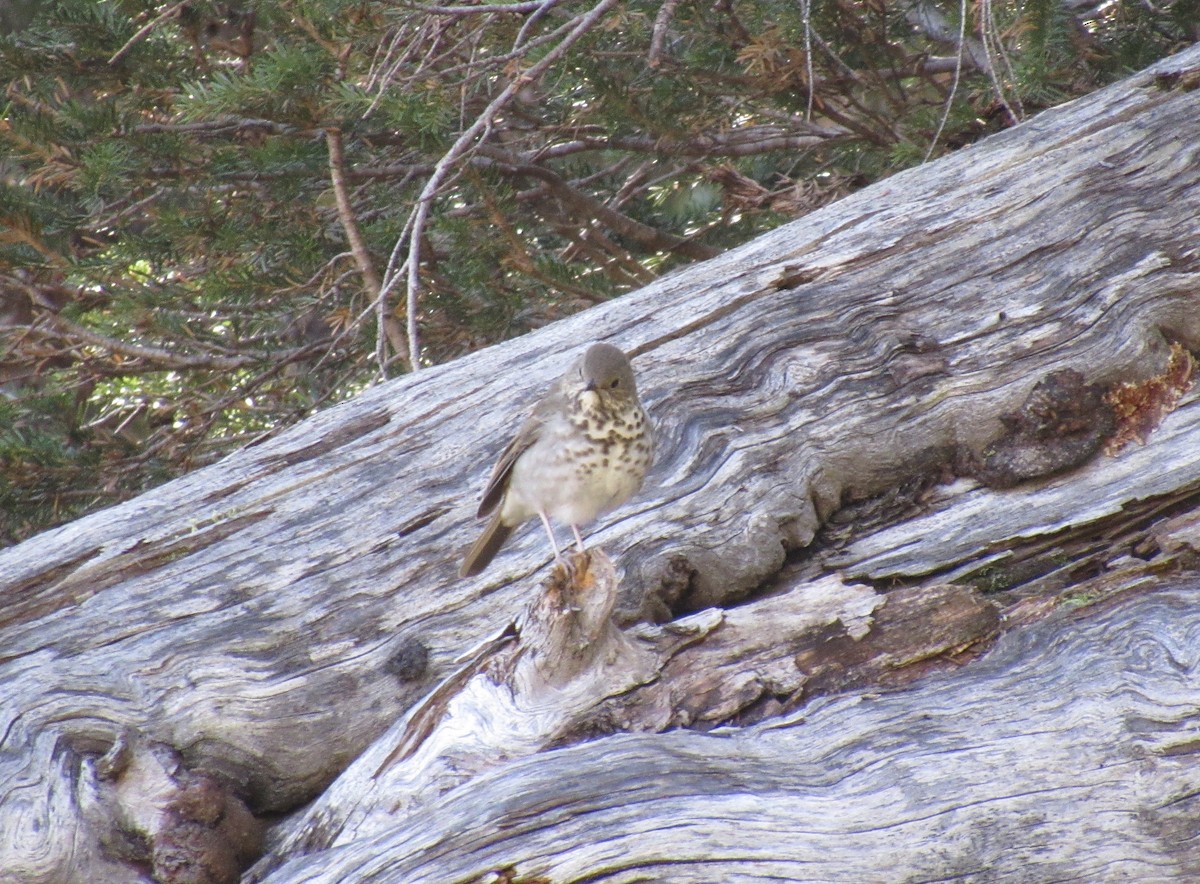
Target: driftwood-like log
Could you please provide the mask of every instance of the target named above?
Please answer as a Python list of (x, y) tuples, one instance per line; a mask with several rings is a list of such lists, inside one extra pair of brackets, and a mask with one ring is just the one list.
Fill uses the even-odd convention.
[[(957, 652), (995, 634), (1000, 621), (996, 607), (964, 588), (884, 595), (864, 586), (845, 586), (836, 577), (804, 585), (786, 594), (725, 612), (713, 609), (662, 626), (619, 632), (609, 619), (619, 591), (610, 559), (594, 552), (570, 574), (557, 568), (526, 614), (476, 655), (368, 751), (300, 818), (284, 827), (285, 838), (254, 874), (261, 878), (279, 859), (396, 829), (396, 817), (415, 817), (443, 794), (471, 782), (489, 770), (564, 743), (620, 730), (661, 731), (678, 726), (725, 722), (753, 708), (758, 716), (783, 711), (778, 698), (798, 698), (812, 690), (825, 691), (851, 673), (860, 680), (917, 659)], [(758, 703), (767, 696), (773, 700), (765, 710)]]
[[(842, 838), (852, 880), (891, 879), (896, 868), (948, 879), (995, 850), (965, 850), (964, 843), (1036, 847), (1049, 877), (1064, 869), (1086, 880), (1196, 868), (1184, 827), (1197, 770), (1186, 747), (1196, 661), (1186, 650), (1200, 617), (1187, 588), (1195, 567), (1200, 401), (1188, 390), (1200, 336), (1200, 47), (941, 161), (906, 172), (723, 255), (537, 333), (372, 390), (223, 462), (0, 553), (0, 880), (224, 880), (255, 853), (262, 833), (252, 815), (281, 814), (256, 873), (278, 882), (378, 871), (380, 881), (450, 880), (491, 868), (572, 878), (715, 880), (778, 876), (822, 879)], [(521, 532), (480, 578), (457, 580), (457, 558), (475, 533), (474, 502), (490, 465), (530, 402), (591, 339), (607, 339), (632, 351), (644, 400), (656, 423), (658, 459), (643, 494), (592, 529), (590, 540), (610, 554), (617, 621), (595, 634), (637, 653), (573, 674), (574, 691), (514, 759), (478, 757), (468, 778), (405, 794), (397, 776), (425, 747), (473, 672), (461, 655), (537, 654), (507, 627), (537, 609), (552, 556), (538, 531)], [(811, 702), (820, 694), (909, 681), (939, 664), (959, 667), (922, 687), (884, 698)], [(1093, 616), (1036, 625), (1049, 611), (1111, 597)], [(752, 722), (760, 724), (718, 736), (666, 731)], [(1054, 776), (1079, 749), (1078, 788)], [(378, 785), (364, 795), (349, 788), (369, 767)], [(1007, 628), (1000, 650), (969, 663)], [(1054, 814), (1037, 811), (1042, 790), (1052, 792)]]
[(985, 659), (901, 693), (851, 694), (811, 704), (804, 712), (745, 729), (615, 736), (513, 762), (372, 833), (319, 854), (296, 856), (266, 881), (437, 884), (472, 881), (708, 882), (1079, 881), (1191, 881), (1200, 875), (1200, 765), (1196, 710), (1200, 701), (1200, 582), (1192, 574), (1189, 584), (1135, 597), (1086, 618), (1061, 615), (1005, 637)]

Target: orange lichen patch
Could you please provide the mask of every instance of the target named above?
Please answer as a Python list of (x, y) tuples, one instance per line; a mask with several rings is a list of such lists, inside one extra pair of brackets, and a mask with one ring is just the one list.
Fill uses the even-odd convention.
[(1193, 386), (1195, 362), (1189, 351), (1177, 342), (1171, 344), (1171, 350), (1166, 369), (1162, 374), (1139, 383), (1124, 382), (1116, 385), (1105, 395), (1105, 402), (1111, 406), (1117, 421), (1117, 431), (1108, 441), (1104, 449), (1106, 454), (1113, 455), (1133, 440), (1143, 444), (1149, 435), (1177, 405), (1182, 396)]

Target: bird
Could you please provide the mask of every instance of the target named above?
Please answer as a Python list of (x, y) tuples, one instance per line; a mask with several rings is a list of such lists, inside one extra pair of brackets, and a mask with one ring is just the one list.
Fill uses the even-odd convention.
[(585, 549), (578, 527), (627, 501), (640, 489), (652, 459), (653, 449), (650, 421), (640, 402), (630, 361), (624, 352), (609, 343), (594, 342), (534, 406), (496, 462), (483, 493), (476, 516), (491, 516), (480, 537), (465, 555), (459, 573), (463, 578), (477, 575), (485, 569), (517, 526), (538, 515), (551, 541), (557, 563), (562, 560), (550, 519), (570, 525), (579, 552)]

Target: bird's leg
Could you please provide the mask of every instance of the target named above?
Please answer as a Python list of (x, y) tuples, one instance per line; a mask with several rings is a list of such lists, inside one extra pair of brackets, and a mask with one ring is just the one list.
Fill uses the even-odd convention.
[(547, 516), (544, 512), (539, 512), (538, 514), (544, 526), (551, 543), (555, 558), (556, 563), (562, 564), (562, 558), (549, 520)]
[[(567, 567), (567, 572), (573, 584), (577, 578), (577, 568), (582, 568), (586, 570), (590, 564), (590, 560), (587, 556), (581, 536), (578, 528), (573, 522), (570, 526), (574, 536), (578, 552), (571, 562)], [(573, 606), (569, 609), (577, 613), (581, 609)]]

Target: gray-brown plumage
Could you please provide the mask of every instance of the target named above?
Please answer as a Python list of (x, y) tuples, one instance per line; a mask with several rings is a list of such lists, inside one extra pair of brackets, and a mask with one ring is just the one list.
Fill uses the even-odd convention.
[(584, 550), (578, 527), (626, 501), (640, 488), (653, 453), (648, 419), (639, 401), (632, 369), (625, 353), (610, 344), (596, 343), (567, 371), (533, 409), (494, 467), (478, 509), (478, 516), (492, 515), (481, 536), (466, 554), (459, 573), (465, 578), (482, 572), (518, 525), (535, 515), (541, 517), (558, 559), (559, 553), (550, 523), (551, 518), (570, 524), (579, 550)]

